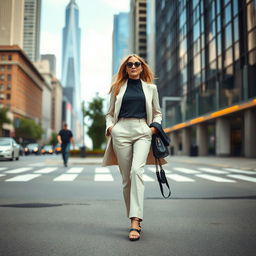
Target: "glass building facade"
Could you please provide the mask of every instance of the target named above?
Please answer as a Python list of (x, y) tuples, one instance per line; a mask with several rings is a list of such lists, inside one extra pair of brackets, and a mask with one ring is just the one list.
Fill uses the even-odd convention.
[(119, 66), (122, 59), (129, 54), (129, 14), (127, 13), (120, 13), (116, 15), (114, 15), (114, 19), (113, 40), (113, 74), (117, 73), (118, 69)]
[(183, 0), (172, 1), (160, 0), (156, 6), (156, 73), (158, 80), (160, 100), (167, 96), (179, 96), (181, 101), (168, 101), (166, 109), (166, 125), (170, 127), (235, 105), (247, 102), (256, 97), (256, 0), (195, 0), (191, 1)]

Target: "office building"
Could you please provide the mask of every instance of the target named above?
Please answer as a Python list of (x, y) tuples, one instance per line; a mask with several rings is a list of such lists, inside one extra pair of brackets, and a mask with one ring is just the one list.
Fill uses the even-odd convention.
[(31, 61), (38, 61), (40, 58), (39, 51), (40, 53), (40, 33), (41, 11), (41, 0), (24, 0), (24, 22), (23, 43), (23, 48), (26, 53), (29, 57)]
[(142, 57), (146, 60), (147, 58), (147, 36), (146, 32), (147, 24), (146, 26), (147, 20), (147, 0), (131, 0), (130, 5), (130, 27), (129, 25), (130, 31), (129, 30), (130, 37), (129, 44), (130, 52), (133, 53), (137, 54)]
[(23, 31), (24, 9), (24, 0), (1, 0), (0, 3), (0, 45), (17, 45), (22, 48), (23, 46)]
[(129, 14), (127, 13), (120, 13), (116, 15), (114, 15), (114, 19), (113, 40), (113, 45), (112, 54), (113, 52), (112, 62), (113, 66), (112, 71), (113, 74), (117, 73), (121, 60), (128, 55), (129, 51)]
[(41, 60), (47, 60), (49, 63), (50, 67), (50, 71), (55, 77), (56, 75), (56, 58), (54, 54), (42, 54), (41, 56)]
[[(42, 117), (42, 99), (44, 83), (44, 79), (42, 76), (28, 58), (27, 56), (20, 47), (13, 45), (15, 46), (0, 46), (0, 103), (1, 107), (5, 107), (10, 110), (11, 118), (15, 124), (18, 124), (20, 118), (24, 118), (33, 119), (36, 123), (40, 124)], [(9, 136), (13, 130), (12, 128), (9, 132), (7, 130), (5, 133), (6, 136)]]
[(164, 115), (164, 124), (172, 139), (171, 150), (172, 154), (195, 155), (203, 155), (214, 154), (222, 156), (237, 156), (256, 157), (256, 85), (256, 0), (241, 1), (237, 0), (213, 0), (209, 1), (197, 0), (190, 1), (183, 0), (179, 1), (162, 1), (156, 5), (156, 49), (159, 49), (156, 55), (156, 72), (158, 77), (159, 93)]

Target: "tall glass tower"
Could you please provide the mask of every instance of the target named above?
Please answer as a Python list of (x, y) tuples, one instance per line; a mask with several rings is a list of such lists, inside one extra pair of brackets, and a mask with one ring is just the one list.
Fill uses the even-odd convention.
[[(81, 100), (80, 97), (80, 43), (81, 31), (79, 27), (79, 12), (78, 7), (75, 0), (70, 0), (70, 1), (66, 8), (65, 22), (65, 26), (63, 29), (62, 55), (62, 83), (64, 87), (64, 94), (70, 103), (71, 103), (73, 112), (78, 119), (78, 114), (80, 111)], [(75, 123), (73, 119), (71, 129)]]

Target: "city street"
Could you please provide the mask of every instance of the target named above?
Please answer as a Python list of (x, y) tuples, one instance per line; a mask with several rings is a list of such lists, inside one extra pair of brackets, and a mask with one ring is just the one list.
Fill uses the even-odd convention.
[(121, 178), (117, 167), (101, 168), (99, 158), (91, 161), (71, 159), (69, 167), (63, 167), (60, 156), (22, 156), (19, 161), (0, 161), (0, 255), (146, 255), (241, 255), (246, 256), (255, 255), (256, 193), (256, 169), (223, 167), (217, 164), (197, 162), (195, 157), (193, 162), (184, 161), (180, 158), (169, 158), (169, 164), (164, 166), (172, 191), (172, 197), (167, 200), (162, 199), (154, 171), (154, 166), (146, 166), (145, 171), (145, 209), (140, 242), (130, 242), (127, 237), (128, 233), (129, 221), (125, 216), (124, 204), (122, 198)]

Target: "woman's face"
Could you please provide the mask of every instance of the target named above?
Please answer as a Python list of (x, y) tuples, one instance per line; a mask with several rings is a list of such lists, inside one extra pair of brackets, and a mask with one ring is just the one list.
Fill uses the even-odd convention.
[(142, 68), (142, 64), (137, 58), (132, 56), (132, 57), (129, 58), (126, 64), (126, 71), (128, 74), (129, 78), (134, 79), (138, 79), (140, 78), (140, 74), (143, 70)]

